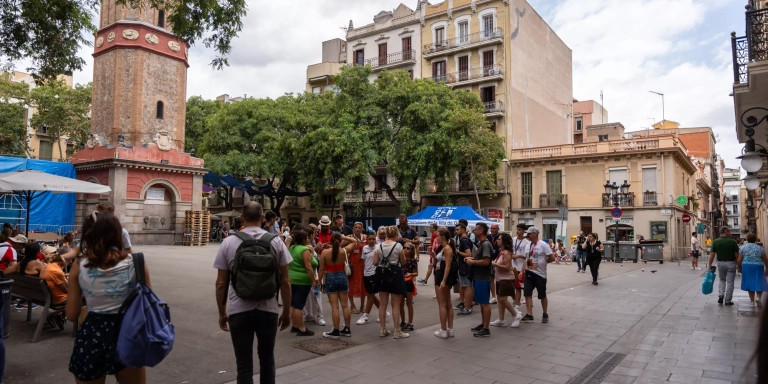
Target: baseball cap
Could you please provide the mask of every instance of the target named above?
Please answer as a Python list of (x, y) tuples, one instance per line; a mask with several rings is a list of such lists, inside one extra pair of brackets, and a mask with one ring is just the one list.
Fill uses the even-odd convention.
[(343, 215), (342, 214), (338, 214), (334, 217), (338, 219), (339, 218), (343, 218)]
[(531, 226), (525, 232), (525, 234), (529, 234), (534, 233), (539, 234), (540, 232), (538, 228)]

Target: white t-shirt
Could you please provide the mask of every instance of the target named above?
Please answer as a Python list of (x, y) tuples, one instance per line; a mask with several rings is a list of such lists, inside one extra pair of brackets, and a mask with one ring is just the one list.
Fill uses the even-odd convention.
[(374, 257), (377, 247), (371, 247), (367, 245), (363, 247), (362, 252), (361, 258), (363, 259), (365, 267), (364, 268), (364, 276), (371, 276), (375, 275), (376, 265), (374, 265)]
[[(530, 241), (526, 238), (521, 239), (513, 238), (513, 249), (511, 250), (513, 255), (520, 255), (527, 256), (530, 246)], [(521, 272), (525, 264), (525, 258), (514, 258), (512, 261), (512, 267)]]
[(539, 240), (534, 244), (532, 244), (527, 254), (527, 259), (533, 259), (534, 267), (536, 268), (529, 268), (532, 272), (537, 274), (546, 279), (547, 277), (547, 262), (548, 256), (553, 254), (551, 247), (544, 241)]
[(692, 236), (691, 239), (691, 248), (694, 252), (699, 250), (700, 248), (699, 240), (695, 237)]

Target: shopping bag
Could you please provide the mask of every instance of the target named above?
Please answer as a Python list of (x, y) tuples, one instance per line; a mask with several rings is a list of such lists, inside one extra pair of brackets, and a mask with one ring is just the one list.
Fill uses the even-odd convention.
[(707, 272), (704, 279), (702, 283), (702, 294), (708, 295), (713, 292), (713, 288), (714, 282), (716, 278), (715, 269), (716, 271), (716, 266), (712, 266)]

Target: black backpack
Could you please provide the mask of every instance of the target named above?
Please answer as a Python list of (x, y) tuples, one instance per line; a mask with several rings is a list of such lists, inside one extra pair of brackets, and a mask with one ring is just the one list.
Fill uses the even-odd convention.
[(271, 245), (271, 240), (277, 236), (267, 232), (258, 240), (243, 232), (237, 232), (236, 236), (243, 241), (236, 251), (232, 270), (230, 271), (232, 286), (238, 296), (248, 300), (266, 300), (277, 296), (279, 291), (281, 277), (277, 256)]

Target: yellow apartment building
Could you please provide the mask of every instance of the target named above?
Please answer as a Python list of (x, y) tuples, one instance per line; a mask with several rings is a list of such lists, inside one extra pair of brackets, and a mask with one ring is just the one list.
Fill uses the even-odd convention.
[[(542, 228), (542, 238), (570, 237), (582, 230), (586, 233), (595, 232), (602, 240), (614, 240), (617, 224), (619, 241), (634, 241), (640, 238), (664, 240), (665, 244), (664, 259), (684, 256), (690, 244), (690, 236), (697, 225), (696, 168), (688, 155), (688, 150), (675, 134), (644, 138), (623, 139), (619, 136), (606, 141), (531, 148), (513, 152), (508, 164), (509, 191), (513, 197), (510, 208), (514, 223), (524, 223)], [(627, 193), (619, 193), (618, 203), (623, 212), (618, 222), (610, 215), (615, 203), (605, 192), (606, 181), (620, 185), (626, 181), (630, 186)], [(687, 196), (685, 205), (678, 202), (679, 196)], [(692, 218), (688, 224), (684, 222), (684, 214)]]
[[(528, 148), (573, 143), (572, 52), (529, 4), (524, 0), (446, 0), (433, 5), (423, 1), (419, 5), (422, 48), (422, 77), (445, 83), (457, 90), (468, 90), (480, 96), (491, 129), (504, 138), (506, 155), (512, 159), (515, 153)], [(458, 174), (456, 183), (443, 192), (430, 187), (423, 197), (423, 205), (442, 204), (444, 194), (449, 194), (454, 204), (470, 204), (477, 209), (476, 198), (466, 175)], [(497, 189), (477, 192), (482, 195), (480, 209), (499, 221), (508, 216), (504, 184), (505, 166), (500, 164)]]
[[(68, 145), (68, 140), (65, 136), (60, 139), (60, 145), (57, 144), (53, 138), (49, 136), (46, 127), (36, 131), (31, 127), (30, 122), (37, 109), (25, 104), (24, 118), (23, 122), (27, 129), (26, 155), (30, 158), (53, 161), (67, 161), (68, 157), (67, 153)], [(11, 81), (25, 83), (32, 89), (36, 87), (34, 79), (31, 74), (15, 71), (11, 73)], [(68, 87), (73, 87), (73, 77), (62, 75), (58, 78), (64, 81)]]

